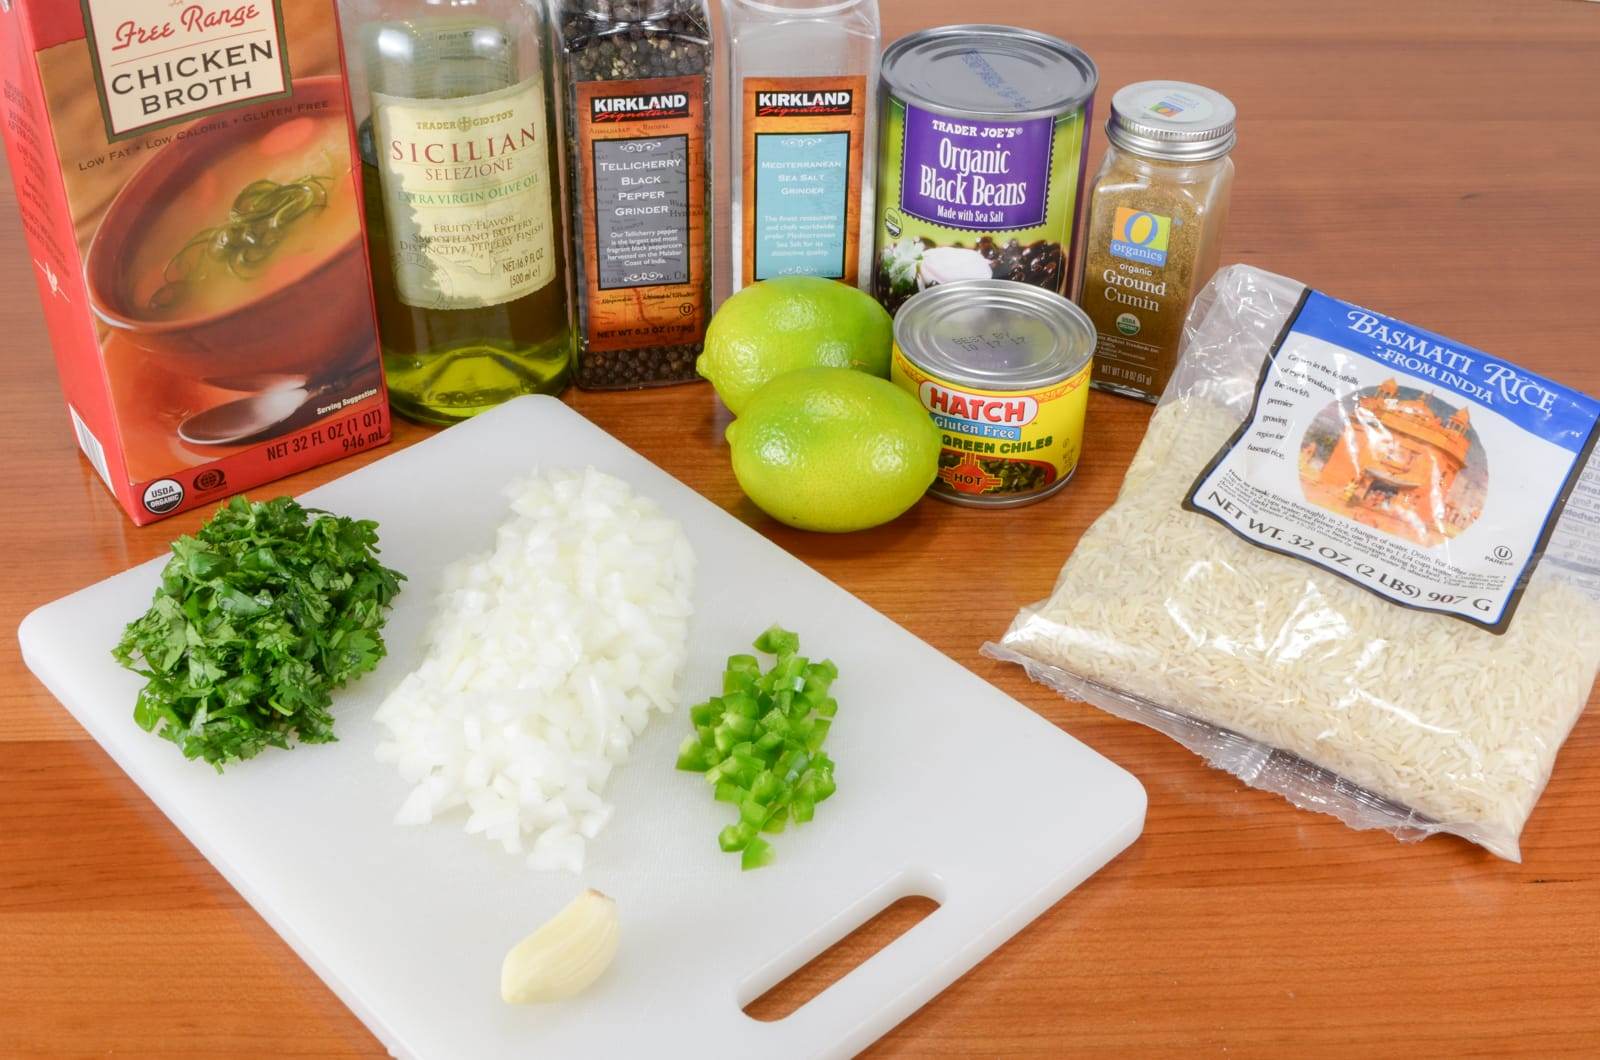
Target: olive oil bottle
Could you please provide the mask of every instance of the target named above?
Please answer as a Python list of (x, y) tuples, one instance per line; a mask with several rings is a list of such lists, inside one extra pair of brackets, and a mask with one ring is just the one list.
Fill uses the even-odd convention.
[(558, 392), (566, 383), (572, 343), (552, 101), (545, 27), (538, 7), (523, 0), (374, 0), (370, 17), (357, 16), (356, 27), (371, 112), (360, 131), (367, 223), (383, 357), (391, 402), (397, 412), (423, 422), (451, 424), (521, 394)]

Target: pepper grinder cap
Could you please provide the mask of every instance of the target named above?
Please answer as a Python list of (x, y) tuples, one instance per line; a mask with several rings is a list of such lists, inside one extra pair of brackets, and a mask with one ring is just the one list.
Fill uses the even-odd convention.
[(1197, 162), (1223, 157), (1234, 148), (1236, 111), (1231, 101), (1221, 93), (1199, 85), (1176, 81), (1143, 81), (1122, 87), (1113, 96), (1106, 132), (1111, 144), (1141, 156), (1161, 160)]
[(576, 9), (593, 18), (604, 21), (630, 22), (643, 21), (668, 17), (678, 8), (684, 6), (680, 0), (566, 0), (565, 9)]

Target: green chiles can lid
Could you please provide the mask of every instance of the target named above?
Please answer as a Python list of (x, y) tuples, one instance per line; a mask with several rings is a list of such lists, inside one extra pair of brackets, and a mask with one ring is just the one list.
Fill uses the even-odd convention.
[(1146, 81), (1128, 85), (1115, 92), (1106, 131), (1111, 144), (1141, 156), (1164, 160), (1196, 162), (1219, 158), (1234, 148), (1236, 111), (1231, 101), (1220, 92), (1195, 84), (1176, 81)]
[(894, 318), (894, 340), (903, 355), (914, 364), (950, 383), (994, 391), (1031, 390), (1065, 380), (1083, 370), (1094, 350), (1097, 338), (1091, 321), (1079, 307), (1057, 293), (1025, 283), (1007, 280), (962, 280), (929, 287), (906, 301)]

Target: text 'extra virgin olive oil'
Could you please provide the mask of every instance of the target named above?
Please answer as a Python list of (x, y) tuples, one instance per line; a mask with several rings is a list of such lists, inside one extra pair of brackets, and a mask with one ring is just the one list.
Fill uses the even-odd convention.
[(558, 392), (565, 384), (572, 353), (556, 150), (545, 28), (538, 8), (518, 0), (454, 0), (448, 7), (434, 0), (381, 0), (379, 15), (357, 27), (372, 114), (360, 129), (365, 199), (383, 358), (392, 405), (401, 414), (427, 423), (453, 423), (521, 394)]

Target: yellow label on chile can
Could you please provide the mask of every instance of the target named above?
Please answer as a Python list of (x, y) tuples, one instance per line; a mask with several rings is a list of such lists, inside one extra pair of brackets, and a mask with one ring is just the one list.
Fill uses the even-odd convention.
[(1064, 485), (1076, 468), (1081, 453), (1090, 377), (1090, 360), (1067, 378), (1035, 388), (1008, 390), (979, 389), (940, 377), (915, 364), (896, 342), (892, 353), (891, 380), (917, 396), (941, 431), (943, 444), (937, 478), (929, 491), (950, 500), (977, 505), (1012, 505), (1038, 499)]

